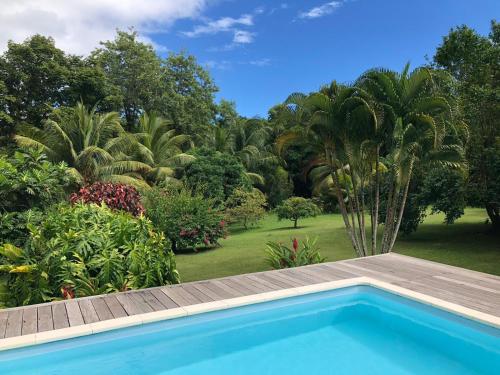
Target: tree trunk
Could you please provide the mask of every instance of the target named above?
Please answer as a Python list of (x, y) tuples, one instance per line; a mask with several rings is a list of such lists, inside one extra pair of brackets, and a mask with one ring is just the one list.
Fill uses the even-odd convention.
[(413, 165), (413, 159), (410, 164), (409, 172), (408, 175), (408, 179), (405, 186), (402, 198), (400, 205), (400, 209), (397, 220), (396, 225), (396, 226), (392, 232), (392, 237), (388, 247), (387, 252), (391, 252), (396, 240), (404, 212), (406, 202), (408, 195), (409, 187), (412, 175)]
[(297, 228), (297, 223), (298, 219), (294, 219), (294, 228)]
[(375, 255), (377, 248), (377, 236), (378, 226), (379, 204), (379, 193), (380, 189), (379, 184), (380, 183), (379, 178), (379, 148), (377, 145), (376, 152), (376, 166), (375, 183), (374, 206), (371, 220), (372, 226), (372, 236), (371, 251), (371, 255)]
[(500, 203), (498, 202), (488, 202), (486, 205), (486, 210), (490, 220), (492, 224), (492, 229), (494, 233), (499, 233), (500, 231)]

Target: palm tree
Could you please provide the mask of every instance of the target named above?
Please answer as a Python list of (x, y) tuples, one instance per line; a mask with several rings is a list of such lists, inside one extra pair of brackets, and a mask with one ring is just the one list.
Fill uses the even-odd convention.
[(377, 140), (377, 159), (381, 146), (387, 150), (384, 157), (391, 180), (384, 229), (380, 252), (385, 253), (391, 251), (396, 240), (406, 204), (410, 182), (415, 168), (418, 164), (430, 168), (437, 166), (462, 169), (465, 165), (463, 140), (460, 136), (466, 126), (454, 118), (453, 98), (441, 93), (434, 81), (432, 70), (425, 68), (419, 68), (409, 73), (409, 64), (407, 64), (401, 73), (379, 69), (368, 71), (358, 79), (357, 85), (370, 93), (374, 106), (379, 108), (382, 113), (383, 123), (381, 135)]
[(156, 182), (165, 181), (178, 182), (175, 178), (175, 172), (176, 168), (184, 167), (196, 159), (194, 156), (185, 153), (192, 145), (190, 136), (182, 134), (176, 134), (176, 130), (171, 128), (171, 124), (165, 119), (154, 114), (143, 113), (140, 117), (137, 127), (136, 132), (125, 136), (125, 138), (131, 138), (133, 142), (123, 141), (124, 145), (129, 144), (134, 145), (134, 149), (127, 155), (123, 155), (124, 159), (135, 160), (145, 164), (150, 167), (145, 176), (148, 181)]
[(41, 149), (53, 162), (65, 162), (79, 182), (87, 184), (100, 180), (105, 180), (140, 185), (145, 185), (137, 176), (141, 173), (150, 169), (148, 165), (137, 161), (119, 160), (116, 156), (132, 146), (125, 142), (116, 142), (118, 138), (123, 137), (125, 133), (120, 123), (119, 115), (114, 112), (97, 115), (95, 107), (89, 110), (81, 103), (78, 103), (69, 115), (62, 116), (60, 121), (49, 120), (45, 121), (43, 130), (25, 125), (19, 127), (18, 133), (15, 137), (19, 145), (23, 147), (33, 147)]
[[(279, 151), (283, 150), (286, 145), (297, 140), (308, 142), (311, 149), (316, 150), (315, 156), (309, 163), (310, 176), (321, 187), (325, 187), (334, 190), (347, 231), (358, 256), (365, 256), (369, 253), (365, 224), (368, 202), (372, 228), (371, 254), (390, 252), (394, 245), (401, 222), (407, 198), (409, 185), (416, 164), (431, 166), (438, 164), (454, 168), (463, 166), (463, 146), (455, 135), (458, 124), (454, 123), (449, 99), (438, 93), (433, 82), (431, 72), (427, 69), (417, 69), (410, 74), (407, 65), (401, 74), (383, 70), (370, 71), (361, 76), (353, 87), (334, 83), (311, 95), (295, 94), (286, 101), (300, 125), (284, 133), (278, 140)], [(381, 246), (377, 250), (377, 239), (379, 199), (382, 172), (389, 179), (390, 185), (385, 223)]]

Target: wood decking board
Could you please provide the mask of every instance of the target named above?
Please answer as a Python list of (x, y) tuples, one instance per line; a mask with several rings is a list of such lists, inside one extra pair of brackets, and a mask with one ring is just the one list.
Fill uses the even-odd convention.
[(387, 254), (381, 256), (353, 259), (289, 269), (226, 277), (222, 278), (113, 294), (0, 310), (0, 339), (86, 324), (138, 314), (266, 292), (336, 280), (348, 279), (361, 276), (370, 277), (493, 315), (500, 316), (500, 277), (397, 254)]

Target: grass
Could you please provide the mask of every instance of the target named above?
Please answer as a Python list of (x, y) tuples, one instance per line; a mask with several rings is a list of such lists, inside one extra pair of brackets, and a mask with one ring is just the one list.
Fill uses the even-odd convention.
[[(301, 240), (306, 236), (313, 237), (318, 236), (318, 243), (322, 254), (329, 262), (356, 257), (344, 229), (341, 215), (331, 214), (300, 220), (298, 229), (292, 229), (292, 222), (280, 221), (273, 215), (268, 215), (258, 227), (246, 231), (238, 227), (231, 228), (231, 233), (226, 240), (221, 241), (222, 247), (194, 253), (177, 255), (177, 265), (183, 282), (215, 278), (238, 274), (262, 271), (270, 269), (266, 262), (264, 249), (267, 241), (276, 241), (289, 242), (294, 236)], [(497, 237), (487, 231), (485, 210), (469, 208), (463, 217), (452, 225), (443, 224), (443, 215), (430, 215), (416, 232), (408, 236), (400, 236), (395, 246), (395, 251), (399, 253), (484, 272), (500, 275), (500, 250)]]

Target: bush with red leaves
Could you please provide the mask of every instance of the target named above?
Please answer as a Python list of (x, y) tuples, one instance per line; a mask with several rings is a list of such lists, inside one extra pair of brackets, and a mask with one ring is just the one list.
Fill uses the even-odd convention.
[(103, 203), (107, 206), (112, 209), (120, 210), (128, 212), (134, 216), (138, 216), (144, 213), (144, 208), (141, 203), (140, 195), (134, 187), (128, 185), (99, 182), (81, 188), (78, 192), (74, 193), (70, 196), (71, 203), (81, 202), (86, 203), (94, 203), (100, 205)]

